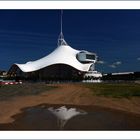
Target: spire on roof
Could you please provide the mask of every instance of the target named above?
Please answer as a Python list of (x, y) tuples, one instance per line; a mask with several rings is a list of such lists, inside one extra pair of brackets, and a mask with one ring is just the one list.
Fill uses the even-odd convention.
[(61, 10), (61, 21), (60, 19), (61, 23), (60, 26), (61, 24), (60, 31), (61, 29), (60, 34), (58, 38), (58, 46), (65, 45), (67, 45), (66, 41), (64, 40), (63, 29), (63, 10)]

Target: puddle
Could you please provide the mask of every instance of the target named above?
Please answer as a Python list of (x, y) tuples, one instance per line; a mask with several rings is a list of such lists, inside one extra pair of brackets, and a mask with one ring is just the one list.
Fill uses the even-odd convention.
[(140, 115), (133, 114), (121, 111), (120, 111), (104, 108), (93, 106), (74, 106), (54, 105), (48, 105), (45, 104), (37, 106), (23, 109), (22, 108), (22, 113), (15, 116), (14, 117), (15, 121), (13, 123), (5, 124), (0, 124), (0, 130), (140, 130)]

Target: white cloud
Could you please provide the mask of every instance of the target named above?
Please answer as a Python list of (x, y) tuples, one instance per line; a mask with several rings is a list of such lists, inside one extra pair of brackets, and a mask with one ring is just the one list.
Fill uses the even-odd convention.
[(114, 68), (118, 67), (117, 66), (113, 64), (111, 65), (109, 65), (109, 67)]
[(115, 65), (121, 65), (123, 63), (120, 61), (118, 61), (113, 64)]
[(140, 57), (138, 57), (137, 60), (140, 61)]
[(105, 64), (105, 62), (103, 61), (97, 61), (98, 64)]
[(121, 61), (117, 61), (115, 62), (110, 65), (109, 66), (109, 67), (114, 68), (115, 68), (122, 64), (122, 62)]

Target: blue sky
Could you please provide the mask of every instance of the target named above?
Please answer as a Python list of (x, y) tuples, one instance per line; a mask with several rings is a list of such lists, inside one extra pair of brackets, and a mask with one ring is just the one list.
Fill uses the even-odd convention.
[[(86, 50), (91, 51), (97, 53), (100, 61), (96, 65), (96, 69), (104, 73), (109, 72), (137, 71), (140, 71), (140, 10), (63, 10), (63, 32), (66, 40), (69, 45), (76, 49)], [(8, 70), (13, 63), (24, 63), (32, 60), (36, 60), (48, 54), (52, 51), (57, 47), (57, 39), (60, 32), (60, 10), (0, 10), (0, 69)]]

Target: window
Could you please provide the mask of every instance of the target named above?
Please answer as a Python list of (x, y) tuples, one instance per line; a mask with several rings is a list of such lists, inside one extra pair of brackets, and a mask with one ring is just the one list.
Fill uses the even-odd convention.
[(91, 54), (86, 54), (86, 59), (90, 59), (95, 60), (95, 55)]

